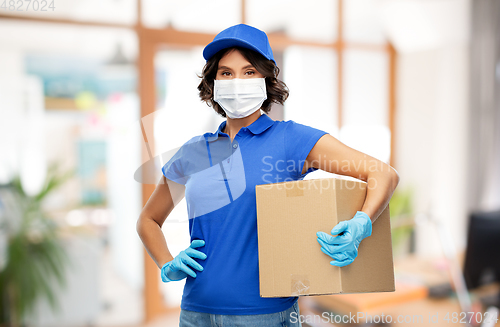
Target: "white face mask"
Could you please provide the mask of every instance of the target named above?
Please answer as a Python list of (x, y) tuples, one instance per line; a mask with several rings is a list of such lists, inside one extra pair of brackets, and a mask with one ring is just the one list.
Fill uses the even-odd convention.
[(265, 78), (250, 78), (246, 79), (214, 80), (214, 99), (223, 109), (228, 117), (233, 118), (241, 118), (246, 117), (259, 110), (263, 103), (267, 98)]

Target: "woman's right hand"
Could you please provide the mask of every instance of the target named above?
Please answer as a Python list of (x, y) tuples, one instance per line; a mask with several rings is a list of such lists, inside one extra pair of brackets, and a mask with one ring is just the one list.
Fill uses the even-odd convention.
[(205, 245), (205, 240), (193, 240), (191, 244), (187, 249), (180, 252), (173, 260), (166, 263), (162, 266), (161, 271), (161, 277), (163, 282), (177, 281), (186, 278), (188, 275), (194, 278), (196, 277), (196, 274), (189, 266), (199, 271), (203, 271), (203, 267), (197, 262), (192, 258), (197, 258), (203, 260), (205, 260), (207, 256), (202, 252), (195, 249), (196, 248), (201, 247)]

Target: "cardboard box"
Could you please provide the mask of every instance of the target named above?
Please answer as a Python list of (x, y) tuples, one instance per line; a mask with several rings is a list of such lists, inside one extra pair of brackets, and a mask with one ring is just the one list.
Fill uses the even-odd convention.
[(388, 292), (395, 290), (389, 210), (389, 205), (373, 224), (372, 235), (361, 242), (357, 257), (352, 264), (342, 267), (337, 267), (330, 264), (331, 258), (320, 250), (320, 245), (317, 241), (316, 231), (322, 231), (328, 233), (339, 221), (351, 219), (357, 211), (361, 209), (365, 199), (367, 186), (366, 182), (337, 178), (326, 178), (267, 184), (256, 186), (259, 260), (260, 297), (280, 297), (347, 293)]

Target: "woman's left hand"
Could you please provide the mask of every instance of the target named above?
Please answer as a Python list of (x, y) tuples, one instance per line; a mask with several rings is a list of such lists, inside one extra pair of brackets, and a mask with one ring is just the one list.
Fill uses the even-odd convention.
[(321, 251), (331, 257), (335, 261), (331, 261), (330, 264), (341, 267), (351, 264), (357, 256), (360, 242), (365, 238), (371, 235), (372, 231), (372, 222), (369, 216), (365, 213), (361, 211), (358, 211), (352, 219), (339, 222), (331, 231), (331, 235), (338, 235), (335, 237), (321, 231), (317, 232), (317, 240), (321, 246)]

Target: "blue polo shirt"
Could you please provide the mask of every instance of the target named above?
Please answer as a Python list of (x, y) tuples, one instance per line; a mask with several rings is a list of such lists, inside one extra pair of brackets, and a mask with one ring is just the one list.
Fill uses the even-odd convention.
[(302, 179), (317, 168), (310, 168), (305, 174), (301, 173), (307, 156), (320, 137), (327, 132), (291, 121), (274, 121), (265, 113), (247, 127), (242, 127), (231, 143), (228, 134), (222, 132), (227, 121), (222, 122), (215, 133), (207, 133), (194, 137), (181, 146), (174, 156), (163, 166), (162, 171), (166, 178), (186, 186), (185, 191), (191, 240), (200, 239), (205, 240), (205, 245), (197, 249), (208, 255), (205, 260), (194, 259), (204, 267), (202, 272), (196, 271), (197, 278), (187, 277), (181, 303), (181, 309), (216, 314), (262, 314), (279, 312), (288, 309), (297, 301), (298, 297), (262, 298), (259, 291), (259, 277), (256, 204), (255, 189), (256, 185), (296, 180)]

